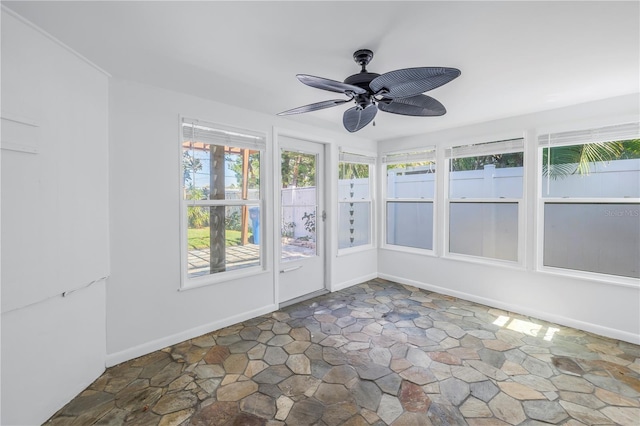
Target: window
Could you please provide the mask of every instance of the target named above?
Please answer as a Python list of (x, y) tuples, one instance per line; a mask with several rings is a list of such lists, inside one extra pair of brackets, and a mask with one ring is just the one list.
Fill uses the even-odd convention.
[(338, 246), (339, 250), (372, 244), (372, 166), (375, 162), (375, 158), (341, 151), (338, 172)]
[(398, 246), (429, 250), (433, 250), (435, 176), (435, 147), (424, 151), (399, 153), (386, 155), (383, 159), (386, 171), (386, 195), (385, 206), (386, 215), (385, 244), (391, 246)]
[(542, 264), (546, 267), (635, 278), (640, 278), (640, 130), (638, 123), (634, 123), (591, 130), (548, 134), (539, 136), (541, 191), (541, 204), (544, 223), (542, 229)]
[(265, 145), (265, 136), (241, 130), (237, 130), (195, 120), (182, 119), (182, 174), (181, 178), (182, 200), (182, 213), (183, 275), (188, 283), (202, 283), (213, 275), (248, 268), (261, 268), (262, 260), (260, 247), (261, 235), (260, 231), (262, 196), (260, 188), (261, 176), (261, 158)]
[(523, 138), (503, 141), (453, 147), (446, 150), (446, 155), (449, 163), (448, 184), (448, 253), (512, 262), (521, 262), (520, 247), (520, 229), (523, 194)]

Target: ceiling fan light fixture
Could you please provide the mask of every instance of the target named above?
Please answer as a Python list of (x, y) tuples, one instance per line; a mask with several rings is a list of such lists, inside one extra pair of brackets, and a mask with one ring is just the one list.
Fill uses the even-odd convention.
[(359, 73), (351, 75), (341, 82), (299, 73), (296, 77), (304, 84), (320, 89), (345, 94), (348, 98), (320, 102), (296, 108), (279, 113), (278, 115), (289, 115), (314, 111), (339, 105), (354, 100), (357, 106), (348, 109), (343, 116), (343, 126), (350, 132), (355, 132), (363, 128), (373, 120), (379, 109), (385, 112), (410, 116), (440, 116), (445, 114), (446, 110), (442, 104), (433, 98), (422, 94), (450, 82), (461, 74), (460, 69), (444, 67), (422, 67), (402, 69), (388, 72), (381, 75), (367, 71), (366, 67), (373, 58), (373, 52), (368, 49), (360, 49), (353, 53), (353, 60), (362, 67)]

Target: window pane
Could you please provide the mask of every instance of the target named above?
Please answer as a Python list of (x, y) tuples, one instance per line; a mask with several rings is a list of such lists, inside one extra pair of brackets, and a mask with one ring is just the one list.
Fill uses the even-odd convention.
[(370, 202), (339, 202), (339, 209), (338, 232), (338, 248), (340, 249), (371, 244), (370, 234), (371, 226), (371, 206)]
[(451, 202), (450, 207), (449, 234), (449, 252), (512, 261), (517, 261), (518, 247), (518, 203), (461, 203)]
[(430, 199), (434, 198), (435, 178), (435, 163), (426, 161), (425, 162), (394, 164), (387, 165), (387, 198), (425, 198)]
[(260, 198), (259, 188), (260, 170), (260, 152), (248, 149), (202, 143), (198, 142), (184, 141), (183, 146), (183, 183), (185, 190), (184, 199), (210, 199), (214, 200), (235, 199), (251, 199), (256, 200)]
[(370, 174), (369, 165), (367, 164), (340, 162), (339, 165), (338, 188), (338, 200), (353, 199), (361, 200), (370, 198)]
[(620, 142), (607, 142), (547, 148), (543, 149), (542, 177), (543, 175), (542, 192), (544, 197), (597, 197), (620, 198), (628, 197), (635, 198), (640, 197), (640, 140)]
[(433, 202), (387, 202), (387, 218), (386, 241), (387, 244), (433, 250)]
[(258, 206), (211, 206), (199, 207), (187, 207), (187, 219), (188, 223), (187, 234), (188, 266), (187, 271), (189, 278), (260, 265), (259, 228), (259, 220), (260, 214)]
[(449, 190), (450, 198), (521, 198), (523, 193), (523, 152), (500, 154), (472, 157), (450, 159)]
[(544, 211), (544, 265), (584, 271), (640, 278), (640, 204), (555, 203), (546, 203)]

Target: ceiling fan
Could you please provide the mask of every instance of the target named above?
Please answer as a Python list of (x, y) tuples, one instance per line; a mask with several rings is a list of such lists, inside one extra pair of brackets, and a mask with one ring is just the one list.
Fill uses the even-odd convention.
[(353, 60), (363, 68), (359, 73), (349, 76), (342, 82), (298, 73), (297, 78), (304, 84), (316, 88), (344, 94), (349, 98), (323, 101), (299, 107), (279, 113), (280, 116), (310, 112), (332, 107), (352, 101), (357, 105), (346, 110), (343, 116), (343, 125), (350, 132), (355, 132), (363, 128), (375, 118), (378, 110), (391, 113), (410, 116), (440, 116), (446, 114), (446, 109), (439, 101), (422, 93), (439, 87), (451, 81), (460, 75), (461, 71), (455, 68), (437, 67), (423, 67), (402, 69), (388, 72), (381, 75), (367, 71), (366, 67), (373, 58), (373, 51), (366, 49), (359, 49), (353, 55)]

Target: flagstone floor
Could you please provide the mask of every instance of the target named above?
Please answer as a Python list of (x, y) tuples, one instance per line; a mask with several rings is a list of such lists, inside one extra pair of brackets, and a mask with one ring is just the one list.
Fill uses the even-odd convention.
[(109, 368), (102, 376), (49, 420), (46, 425), (295, 425), (550, 425), (640, 425), (640, 347), (470, 302), (377, 279), (348, 289), (311, 299)]

